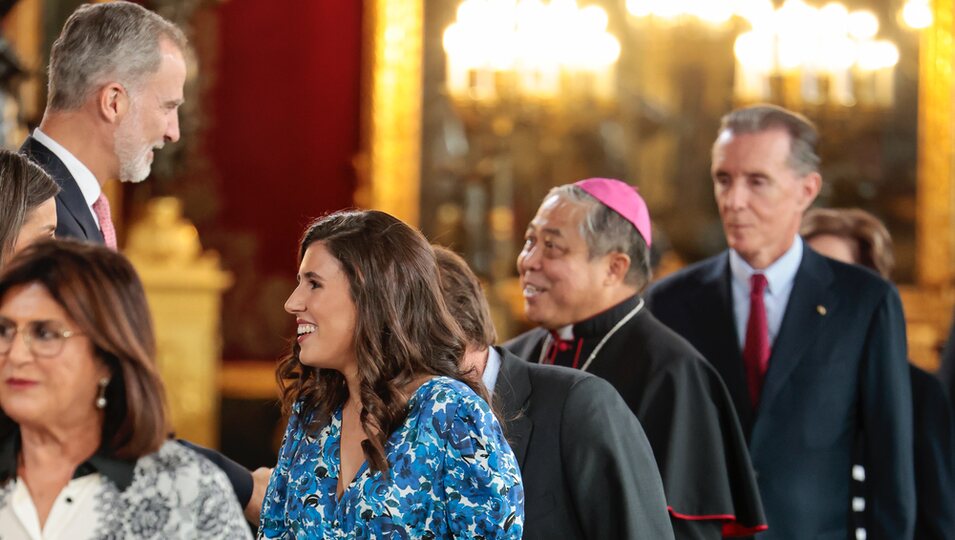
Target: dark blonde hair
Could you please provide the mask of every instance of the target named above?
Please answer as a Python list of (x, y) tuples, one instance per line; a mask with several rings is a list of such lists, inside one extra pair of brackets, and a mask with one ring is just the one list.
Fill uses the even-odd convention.
[[(487, 401), (487, 394), (483, 386), (469, 379), (459, 366), (465, 352), (466, 340), (459, 325), (448, 311), (439, 288), (438, 273), (432, 248), (421, 234), (389, 214), (372, 210), (336, 212), (315, 220), (306, 230), (300, 243), (299, 262), (311, 245), (320, 242), (340, 264), (349, 282), (351, 296), (357, 311), (354, 341), (362, 409), (360, 421), (367, 438), (361, 445), (372, 470), (387, 472), (389, 468), (384, 447), (388, 438), (404, 421), (407, 415), (407, 399), (401, 391), (421, 375), (446, 376), (463, 382)], [(300, 414), (310, 430), (316, 431), (327, 424), (333, 412), (346, 401), (348, 394), (345, 378), (337, 370), (308, 367), (299, 361), (299, 345), (293, 342), (291, 353), (280, 362), (277, 374), (284, 409), (288, 413), (296, 402), (301, 402)]]
[[(131, 264), (119, 253), (104, 247), (67, 240), (45, 240), (24, 249), (0, 275), (0, 302), (13, 288), (33, 284), (40, 284), (65, 311), (92, 343), (96, 355), (110, 370), (112, 377), (106, 389), (106, 404), (101, 446), (112, 455), (122, 459), (133, 460), (158, 450), (168, 434), (165, 414), (163, 386), (155, 364), (155, 344), (153, 330), (143, 287)], [(0, 410), (0, 440), (16, 428), (13, 420)]]
[(59, 192), (60, 188), (45, 171), (22, 155), (6, 150), (0, 150), (0, 251), (0, 269), (4, 266), (11, 256), (21, 229), (32, 213), (42, 204), (52, 198)]
[(445, 302), (454, 313), (456, 319), (464, 331), (465, 336), (472, 347), (485, 348), (493, 346), (497, 340), (497, 334), (491, 318), (489, 306), (478, 279), (463, 258), (449, 249), (437, 245), (433, 246), (439, 271), (441, 287)]
[(894, 266), (894, 256), (891, 236), (882, 222), (872, 214), (857, 208), (837, 208), (831, 209), (813, 208), (807, 212), (803, 218), (800, 233), (807, 241), (820, 235), (831, 235), (848, 241), (853, 248), (853, 255), (856, 263), (874, 270), (884, 278), (889, 280)]

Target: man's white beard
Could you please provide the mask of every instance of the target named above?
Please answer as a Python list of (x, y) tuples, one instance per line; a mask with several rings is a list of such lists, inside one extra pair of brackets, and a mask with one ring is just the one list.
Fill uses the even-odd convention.
[(134, 109), (124, 120), (116, 130), (114, 144), (114, 151), (119, 162), (119, 180), (123, 182), (138, 183), (143, 181), (149, 176), (151, 169), (151, 162), (149, 158), (149, 153), (154, 146), (140, 140), (137, 132), (140, 126), (138, 110)]

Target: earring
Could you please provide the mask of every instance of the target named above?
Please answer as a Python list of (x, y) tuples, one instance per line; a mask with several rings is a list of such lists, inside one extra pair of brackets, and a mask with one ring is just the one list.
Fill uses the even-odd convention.
[(107, 406), (106, 393), (106, 389), (110, 381), (110, 378), (103, 377), (98, 383), (99, 389), (97, 398), (95, 402), (95, 406), (99, 409), (103, 409)]

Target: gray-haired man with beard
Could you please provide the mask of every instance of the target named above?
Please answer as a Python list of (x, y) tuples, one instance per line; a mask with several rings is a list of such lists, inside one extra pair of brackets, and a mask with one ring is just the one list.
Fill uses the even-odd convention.
[(106, 180), (117, 179), (126, 182), (140, 182), (149, 175), (155, 149), (179, 139), (178, 107), (182, 104), (186, 69), (184, 54), (187, 42), (182, 30), (160, 16), (130, 2), (118, 1), (79, 7), (68, 19), (51, 50), (47, 107), (40, 125), (21, 147), (21, 151), (46, 170), (63, 189), (56, 198), (58, 224), (55, 235), (81, 239), (116, 247), (116, 240), (107, 200), (101, 191)]

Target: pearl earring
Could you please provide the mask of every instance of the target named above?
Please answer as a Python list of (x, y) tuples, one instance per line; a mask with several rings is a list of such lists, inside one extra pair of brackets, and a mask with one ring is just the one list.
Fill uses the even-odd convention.
[(95, 404), (98, 409), (103, 409), (107, 406), (106, 393), (106, 389), (111, 379), (104, 377), (98, 382), (99, 390), (97, 398)]

